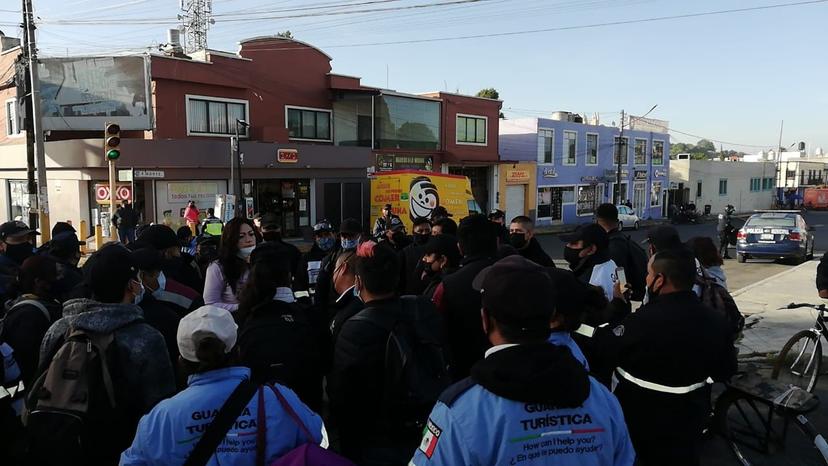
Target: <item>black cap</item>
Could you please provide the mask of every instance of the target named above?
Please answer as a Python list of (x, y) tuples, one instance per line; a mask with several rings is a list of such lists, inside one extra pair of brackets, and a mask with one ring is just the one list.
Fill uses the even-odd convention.
[(54, 237), (61, 233), (67, 232), (76, 233), (76, 229), (70, 224), (66, 222), (57, 222), (52, 228), (51, 232), (51, 236)]
[(135, 265), (139, 270), (148, 271), (156, 271), (161, 270), (163, 262), (161, 253), (153, 248), (150, 247), (138, 249), (132, 252), (132, 258)]
[(440, 205), (433, 209), (432, 214), (432, 218), (437, 217), (453, 217), (453, 214), (449, 213), (444, 206)]
[(652, 228), (647, 233), (647, 239), (642, 242), (652, 244), (655, 249), (659, 251), (682, 248), (683, 244), (680, 239), (679, 233), (674, 227), (665, 225)]
[(579, 226), (573, 233), (560, 235), (560, 239), (566, 243), (570, 243), (584, 240), (585, 246), (589, 246), (593, 245), (597, 246), (599, 250), (603, 250), (609, 248), (609, 238), (607, 233), (601, 225), (593, 224)]
[(142, 231), (138, 239), (139, 241), (144, 242), (158, 250), (162, 250), (179, 246), (179, 242), (175, 232), (169, 226), (157, 224), (158, 225), (151, 225)]
[(351, 218), (346, 218), (348, 219), (344, 219), (340, 227), (340, 233), (349, 234), (358, 234), (362, 233), (362, 228), (360, 222), (355, 219)]
[(390, 222), (389, 229), (393, 231), (396, 231), (401, 230), (405, 228), (405, 226), (401, 219), (397, 217), (393, 217)]
[(123, 292), (130, 280), (137, 276), (138, 269), (133, 260), (132, 253), (123, 246), (115, 244), (104, 248), (94, 254), (88, 277), (88, 284), (96, 297), (113, 296)]
[(498, 209), (494, 209), (488, 216), (488, 218), (491, 219), (505, 218), (505, 213)]
[(333, 232), (334, 230), (333, 226), (326, 219), (322, 219), (317, 223), (313, 226), (313, 230), (314, 234), (329, 232)]
[(594, 215), (598, 218), (616, 222), (618, 221), (618, 211), (617, 207), (613, 204), (609, 203), (605, 203), (598, 206)]
[(461, 258), (457, 238), (452, 235), (446, 234), (440, 234), (442, 235), (431, 236), (424, 247), (424, 255), (437, 254), (448, 258), (450, 264), (458, 264)]
[(256, 247), (251, 254), (250, 261), (251, 267), (259, 263), (266, 262), (274, 269), (287, 272), (290, 272), (291, 254), (291, 250), (287, 247), (277, 242), (264, 242)]
[(86, 244), (86, 242), (78, 239), (77, 235), (74, 232), (64, 231), (58, 233), (52, 237), (51, 242), (51, 247), (62, 249), (73, 249)]
[(34, 233), (35, 234), (40, 234), (36, 230), (29, 228), (28, 225), (21, 221), (9, 221), (0, 225), (0, 240), (4, 240), (9, 237), (22, 236)]
[(261, 220), (261, 228), (271, 230), (276, 229), (280, 229), (281, 225), (280, 219), (278, 215), (274, 213), (269, 212), (262, 215)]
[(482, 307), (497, 321), (516, 329), (527, 330), (548, 329), (554, 311), (555, 289), (553, 282), (545, 268), (519, 255), (511, 255), (480, 271), (472, 282), (472, 287), (482, 294)]
[(386, 204), (383, 206), (383, 210), (388, 209), (386, 210), (390, 210), (392, 209), (392, 205), (390, 204)]

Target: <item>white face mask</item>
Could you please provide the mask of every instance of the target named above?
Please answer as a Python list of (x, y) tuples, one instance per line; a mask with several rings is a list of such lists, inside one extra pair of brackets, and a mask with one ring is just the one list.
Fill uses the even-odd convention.
[(136, 280), (138, 281), (140, 287), (140, 291), (138, 293), (134, 298), (133, 302), (135, 305), (139, 305), (142, 301), (144, 297), (145, 293), (145, 288), (143, 284), (140, 280)]
[(165, 289), (166, 283), (166, 278), (163, 272), (160, 272), (157, 280), (158, 282), (158, 288), (152, 292), (152, 294), (155, 298), (159, 298)]
[(249, 246), (251, 247), (240, 248), (239, 252), (238, 253), (238, 257), (246, 260), (252, 253), (256, 246)]

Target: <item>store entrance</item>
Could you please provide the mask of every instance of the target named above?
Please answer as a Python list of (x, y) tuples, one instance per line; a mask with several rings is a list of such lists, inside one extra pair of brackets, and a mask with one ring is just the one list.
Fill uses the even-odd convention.
[(262, 214), (269, 213), (275, 213), (279, 219), (282, 230), (282, 235), (286, 237), (297, 237), (302, 236), (302, 228), (310, 228), (310, 182), (306, 179), (285, 179), (281, 180), (253, 180), (254, 207), (257, 212)]

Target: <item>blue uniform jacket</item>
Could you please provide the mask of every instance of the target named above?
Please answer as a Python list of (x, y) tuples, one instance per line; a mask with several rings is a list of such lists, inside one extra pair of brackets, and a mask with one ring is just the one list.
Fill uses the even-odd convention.
[[(230, 367), (190, 376), (188, 388), (174, 396), (161, 402), (140, 420), (133, 444), (121, 456), (120, 465), (163, 465), (178, 466), (182, 465), (205, 431), (212, 418), (243, 379), (250, 377), (250, 369), (243, 367)], [(256, 446), (258, 395), (256, 393), (207, 464), (212, 466), (251, 465), (256, 464)], [(308, 441), (291, 417), (283, 410), (276, 397), (269, 388), (265, 388), (265, 402), (267, 430), (266, 464)], [(314, 437), (313, 441), (327, 448), (327, 438), (321, 418), (304, 405), (291, 389), (276, 384), (276, 386)]]
[(430, 415), (420, 447), (416, 451), (409, 466), (462, 465), (485, 465), (628, 466), (633, 464), (635, 455), (618, 400), (603, 386), (590, 376), (590, 394), (581, 407), (573, 409), (560, 409), (544, 404), (513, 401), (496, 395), (481, 386), (466, 382), (470, 387), (451, 403), (438, 402)]
[(553, 331), (548, 339), (549, 342), (555, 345), (568, 347), (571, 352), (573, 357), (584, 365), (587, 371), (589, 371), (589, 365), (587, 359), (578, 345), (574, 340), (570, 332), (564, 331)]

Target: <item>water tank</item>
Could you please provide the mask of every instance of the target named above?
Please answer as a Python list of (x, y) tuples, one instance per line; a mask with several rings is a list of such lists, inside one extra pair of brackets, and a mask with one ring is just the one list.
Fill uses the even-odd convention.
[(564, 111), (557, 111), (553, 113), (552, 112), (551, 118), (552, 120), (559, 121), (569, 121), (570, 116), (572, 112)]
[(583, 124), (584, 120), (582, 116), (578, 114), (570, 114), (569, 122), (570, 121), (571, 122)]
[(181, 30), (177, 28), (168, 29), (168, 43), (174, 47), (181, 47)]

